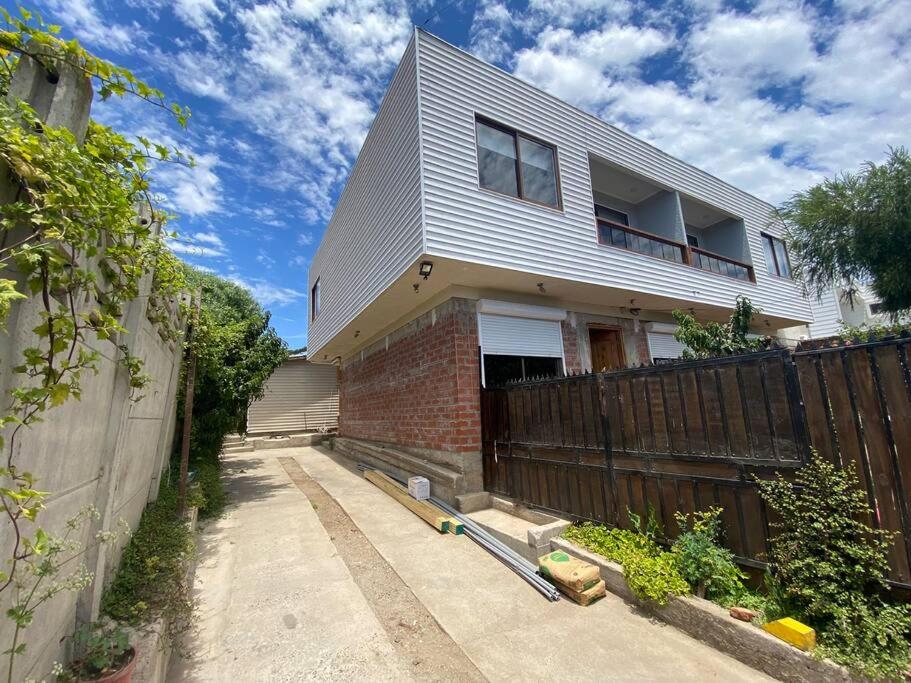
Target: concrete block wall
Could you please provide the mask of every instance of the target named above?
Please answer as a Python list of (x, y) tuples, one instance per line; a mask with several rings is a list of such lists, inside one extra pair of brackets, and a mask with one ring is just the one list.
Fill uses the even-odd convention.
[[(76, 541), (90, 547), (97, 531), (114, 528), (121, 517), (134, 529), (146, 504), (156, 496), (161, 473), (169, 458), (176, 419), (175, 409), (182, 343), (163, 339), (156, 325), (148, 320), (148, 297), (151, 287), (151, 273), (140, 282), (139, 296), (124, 308), (123, 325), (130, 331), (117, 340), (142, 360), (153, 381), (140, 402), (132, 401), (127, 373), (118, 362), (119, 351), (109, 341), (87, 338), (84, 346), (100, 354), (97, 374), (83, 372), (81, 400), (71, 400), (46, 412), (41, 423), (19, 432), (12, 457), (17, 468), (35, 474), (38, 489), (52, 493), (39, 517), (39, 525), (53, 535), (64, 533), (66, 520), (87, 505), (95, 505), (101, 518), (81, 528)], [(53, 661), (66, 661), (68, 637), (77, 623), (97, 618), (102, 591), (114, 573), (127, 538), (123, 536), (116, 545), (97, 546), (83, 557), (86, 568), (96, 576), (94, 582), (79, 594), (62, 592), (41, 608), (21, 639), (27, 643), (26, 654), (19, 658), (13, 680), (48, 678)], [(34, 102), (45, 120), (71, 128), (80, 140), (85, 133), (91, 101), (91, 88), (87, 80), (63, 73), (55, 85), (40, 68), (23, 59), (11, 90)], [(9, 392), (22, 378), (10, 369), (20, 363), (23, 349), (38, 345), (32, 330), (39, 322), (42, 305), (39, 299), (27, 299), (14, 306), (7, 320), (7, 332), (0, 332), (0, 399), (7, 405)], [(0, 556), (5, 571), (12, 540), (11, 526), (5, 519), (0, 519)], [(0, 622), (0, 651), (10, 646), (11, 621), (2, 618)], [(8, 609), (11, 592), (0, 593), (0, 614)], [(0, 197), (12, 197), (14, 193), (0, 181)], [(10, 429), (5, 430), (4, 462), (10, 446)], [(22, 532), (32, 536), (35, 528), (25, 521)], [(4, 277), (18, 277), (13, 269), (4, 269)]]
[(476, 303), (468, 299), (452, 298), (417, 318), (361, 352), (343, 362), (339, 372), (340, 436), (384, 442), (417, 449), (458, 453), (479, 453), (481, 448), (480, 415), (480, 370), (478, 354)]

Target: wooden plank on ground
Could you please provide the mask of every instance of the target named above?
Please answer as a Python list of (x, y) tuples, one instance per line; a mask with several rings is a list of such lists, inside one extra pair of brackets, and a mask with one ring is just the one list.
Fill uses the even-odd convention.
[(417, 500), (410, 496), (405, 488), (381, 472), (374, 470), (365, 470), (364, 477), (443, 534), (449, 530), (449, 518), (437, 508), (428, 502)]

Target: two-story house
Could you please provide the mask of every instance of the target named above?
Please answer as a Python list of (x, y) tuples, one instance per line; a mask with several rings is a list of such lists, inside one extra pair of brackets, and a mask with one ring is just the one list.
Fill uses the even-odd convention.
[(762, 309), (757, 331), (766, 334), (812, 320), (808, 303), (790, 277), (789, 259), (770, 205), (418, 29), (396, 71), (310, 268), (309, 358), (340, 365), (340, 432), (343, 437), (397, 444), (458, 472), (460, 490), (480, 489), (480, 386), (514, 378), (625, 367), (679, 355), (671, 312), (682, 308), (705, 320), (727, 320), (737, 295), (744, 294)]

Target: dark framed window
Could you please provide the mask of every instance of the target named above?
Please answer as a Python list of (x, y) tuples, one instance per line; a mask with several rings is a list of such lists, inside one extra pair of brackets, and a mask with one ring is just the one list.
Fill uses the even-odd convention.
[(870, 315), (880, 315), (883, 311), (883, 306), (881, 302), (874, 302), (869, 304)]
[(599, 204), (595, 204), (595, 213), (598, 218), (620, 224), (629, 227), (629, 217), (627, 213)]
[(315, 319), (319, 314), (321, 305), (320, 294), (320, 281), (318, 277), (311, 290), (311, 320)]
[(510, 381), (523, 380), (541, 377), (554, 377), (562, 374), (562, 359), (554, 357), (517, 356), (484, 354), (484, 362), (485, 384), (489, 387), (499, 386)]
[(787, 250), (785, 243), (780, 239), (764, 233), (761, 233), (764, 254), (769, 274), (780, 276), (786, 278), (791, 278), (791, 267)]
[(699, 240), (697, 236), (691, 234), (687, 234), (686, 237), (688, 246), (692, 247), (699, 248)]
[(476, 133), (479, 185), (485, 189), (558, 209), (562, 208), (555, 146), (483, 118), (476, 117)]

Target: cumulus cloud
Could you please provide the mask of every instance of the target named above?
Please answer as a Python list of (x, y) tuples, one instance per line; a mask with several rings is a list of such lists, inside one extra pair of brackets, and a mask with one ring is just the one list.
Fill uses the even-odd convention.
[(331, 213), (334, 196), (347, 174), (367, 133), (386, 82), (413, 32), (404, 0), (269, 0), (233, 6), (232, 24), (238, 41), (230, 45), (223, 43), (180, 51), (170, 63), (179, 86), (188, 92), (221, 102), (230, 116), (243, 122), (270, 150), (271, 164), (269, 183), (294, 188), (309, 202), (310, 218), (326, 221)]
[(273, 283), (264, 279), (254, 278), (245, 278), (236, 274), (230, 274), (227, 279), (248, 290), (257, 301), (264, 306), (283, 306), (295, 303), (306, 298), (305, 293)]
[[(911, 15), (897, 3), (842, 1), (826, 16), (809, 5), (785, 0), (763, 0), (747, 12), (721, 9), (719, 3), (690, 0), (688, 13), (665, 11), (634, 13), (625, 19), (609, 18), (596, 27), (590, 19), (572, 26), (553, 25), (535, 34), (526, 34), (534, 44), (517, 52), (509, 63), (516, 75), (603, 118), (681, 158), (773, 202), (826, 176), (856, 166), (865, 159), (880, 159), (888, 145), (906, 144), (911, 122), (911, 51), (906, 49), (911, 27)], [(673, 62), (672, 77), (656, 78), (645, 69), (655, 58)]]

